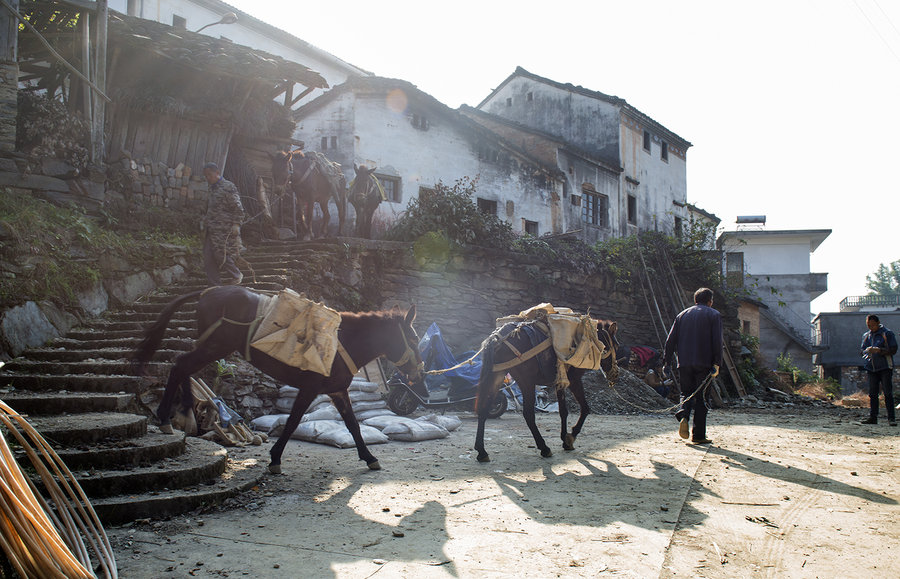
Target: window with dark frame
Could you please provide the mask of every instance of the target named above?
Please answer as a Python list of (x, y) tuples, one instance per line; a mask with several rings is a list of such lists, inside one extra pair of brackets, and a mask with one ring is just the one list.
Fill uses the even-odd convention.
[(528, 102), (532, 102), (533, 100), (533, 94), (532, 92), (528, 92), (526, 95), (526, 101)]
[(674, 219), (674, 236), (680, 239), (683, 235), (683, 222), (681, 217), (676, 216)]
[(479, 197), (477, 200), (477, 205), (478, 211), (484, 214), (488, 215), (492, 215), (496, 216), (498, 207), (497, 201), (493, 200), (484, 199)]
[(584, 191), (580, 197), (582, 209), (582, 220), (587, 223), (603, 227), (608, 227), (608, 199), (606, 195), (593, 192)]
[(629, 194), (627, 198), (627, 219), (628, 223), (632, 224), (636, 224), (637, 218), (637, 201), (635, 196)]
[(667, 162), (668, 160), (668, 145), (666, 141), (662, 141), (661, 144), (661, 158), (662, 160)]
[(326, 137), (322, 137), (321, 140), (321, 145), (320, 150), (323, 151), (327, 150), (328, 146), (328, 138)]
[(402, 197), (400, 185), (400, 179), (399, 177), (376, 174), (376, 177), (381, 184), (383, 188), (388, 202), (397, 203), (402, 203)]
[(647, 130), (643, 130), (643, 147), (645, 151), (650, 152), (651, 150), (651, 133)]
[(524, 232), (533, 236), (538, 237), (538, 222), (534, 221), (527, 220), (523, 220), (524, 222)]
[(186, 18), (178, 15), (173, 14), (172, 19), (172, 24), (173, 28), (180, 30), (186, 30)]
[(332, 149), (336, 149), (337, 147), (337, 138), (336, 136), (332, 136), (331, 138), (330, 136), (330, 148)]
[(726, 284), (731, 288), (743, 287), (744, 283), (744, 256), (743, 252), (726, 252)]
[(427, 130), (429, 127), (428, 119), (424, 116), (419, 114), (413, 114), (411, 121), (412, 126), (420, 130)]
[(512, 105), (512, 98), (510, 97), (509, 96), (506, 100), (506, 105), (507, 107), (511, 107)]

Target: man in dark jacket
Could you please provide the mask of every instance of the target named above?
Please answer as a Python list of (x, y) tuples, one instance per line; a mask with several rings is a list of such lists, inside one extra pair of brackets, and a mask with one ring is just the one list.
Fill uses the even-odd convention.
[(681, 407), (675, 415), (679, 422), (679, 435), (683, 438), (688, 438), (690, 417), (692, 412), (694, 416), (692, 442), (699, 444), (706, 444), (711, 442), (706, 436), (706, 422), (708, 409), (705, 398), (706, 387), (697, 391), (709, 375), (711, 379), (718, 375), (722, 360), (723, 336), (722, 318), (718, 311), (712, 308), (713, 292), (708, 288), (699, 288), (694, 295), (695, 305), (678, 314), (668, 334), (665, 346), (664, 365), (670, 365), (676, 353), (678, 360), (677, 366), (681, 384)]
[(220, 268), (224, 270), (228, 276), (224, 283), (231, 285), (240, 284), (243, 276), (234, 261), (240, 256), (241, 247), (240, 226), (244, 216), (244, 212), (236, 186), (231, 182), (221, 177), (216, 163), (207, 163), (203, 168), (203, 174), (209, 186), (209, 192), (207, 212), (201, 223), (201, 234), (204, 238), (203, 254), (204, 266), (209, 284), (213, 286), (221, 285)]
[(893, 402), (892, 373), (893, 367), (893, 355), (899, 350), (895, 334), (881, 324), (878, 316), (870, 313), (865, 320), (869, 331), (863, 334), (860, 350), (865, 362), (865, 368), (868, 374), (870, 405), (870, 417), (862, 421), (863, 424), (876, 424), (879, 410), (879, 387), (883, 390), (889, 425), (896, 426), (895, 409)]

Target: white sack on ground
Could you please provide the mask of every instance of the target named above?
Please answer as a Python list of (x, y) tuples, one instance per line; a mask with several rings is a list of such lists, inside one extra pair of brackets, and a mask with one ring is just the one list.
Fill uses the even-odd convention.
[(387, 408), (383, 408), (379, 409), (375, 409), (367, 410), (359, 412), (355, 412), (355, 417), (356, 415), (358, 421), (361, 422), (374, 417), (387, 416), (396, 416), (393, 412)]
[(378, 392), (379, 388), (378, 384), (358, 378), (354, 378), (349, 388), (351, 392), (355, 391), (370, 392)]
[(253, 430), (270, 433), (275, 426), (280, 422), (282, 425), (289, 415), (287, 414), (274, 414), (270, 415), (261, 416), (250, 421), (250, 425)]
[(364, 420), (362, 424), (377, 428), (383, 431), (384, 428), (391, 425), (402, 425), (408, 423), (414, 423), (415, 420), (407, 417), (399, 416), (392, 413), (389, 415), (383, 415), (371, 417)]
[(380, 409), (387, 407), (386, 401), (382, 400), (375, 401), (369, 401), (354, 403), (352, 405), (353, 410), (355, 413), (362, 412), (367, 410)]
[(305, 413), (300, 422), (305, 422), (327, 420), (336, 420), (341, 421), (342, 419), (339, 412), (330, 402), (328, 405), (321, 405), (314, 411)]
[(454, 415), (439, 415), (432, 413), (418, 418), (415, 420), (435, 424), (451, 432), (455, 430), (461, 426), (461, 421), (459, 417)]
[(386, 435), (392, 440), (396, 440), (408, 442), (415, 441), (421, 441), (448, 437), (449, 433), (446, 429), (434, 424), (412, 420), (411, 423), (398, 423), (387, 426), (381, 432)]
[[(316, 439), (316, 443), (327, 444), (341, 448), (348, 448), (355, 447), (355, 443), (349, 431), (345, 428), (329, 430)], [(360, 431), (364, 441), (368, 445), (387, 443), (390, 439), (377, 429), (368, 426), (360, 425)]]
[(349, 395), (351, 402), (354, 406), (358, 402), (374, 401), (381, 400), (382, 398), (381, 394), (377, 392), (355, 391), (350, 391)]

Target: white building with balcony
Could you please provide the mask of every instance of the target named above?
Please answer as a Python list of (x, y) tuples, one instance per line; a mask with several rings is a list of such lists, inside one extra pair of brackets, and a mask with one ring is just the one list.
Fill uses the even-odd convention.
[(831, 233), (831, 229), (803, 230), (767, 230), (761, 229), (725, 231), (718, 238), (717, 245), (724, 255), (724, 271), (727, 285), (732, 289), (743, 288), (766, 307), (759, 308), (758, 327), (753, 327), (751, 319), (741, 319), (745, 331), (749, 330), (760, 338), (760, 351), (767, 364), (774, 368), (779, 355), (790, 355), (799, 368), (811, 372), (813, 368), (812, 355), (824, 346), (812, 323), (811, 301), (827, 291), (827, 273), (812, 273), (810, 265), (810, 256)]

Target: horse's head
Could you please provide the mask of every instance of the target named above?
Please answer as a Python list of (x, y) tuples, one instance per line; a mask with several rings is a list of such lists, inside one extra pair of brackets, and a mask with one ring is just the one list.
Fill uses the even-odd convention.
[(293, 171), (293, 166), (292, 161), (294, 155), (298, 154), (302, 155), (300, 151), (295, 152), (279, 151), (274, 154), (270, 153), (269, 156), (272, 162), (273, 189), (277, 193), (282, 192), (287, 184)]
[(398, 322), (398, 332), (389, 339), (386, 345), (385, 357), (395, 365), (407, 378), (412, 385), (424, 381), (424, 365), (418, 347), (419, 339), (412, 325), (416, 315), (416, 309), (414, 304)]
[(351, 186), (349, 193), (349, 199), (357, 201), (367, 199), (376, 186), (374, 174), (377, 168), (376, 166), (370, 169), (362, 165), (358, 166), (354, 165), (354, 169), (356, 177)]

